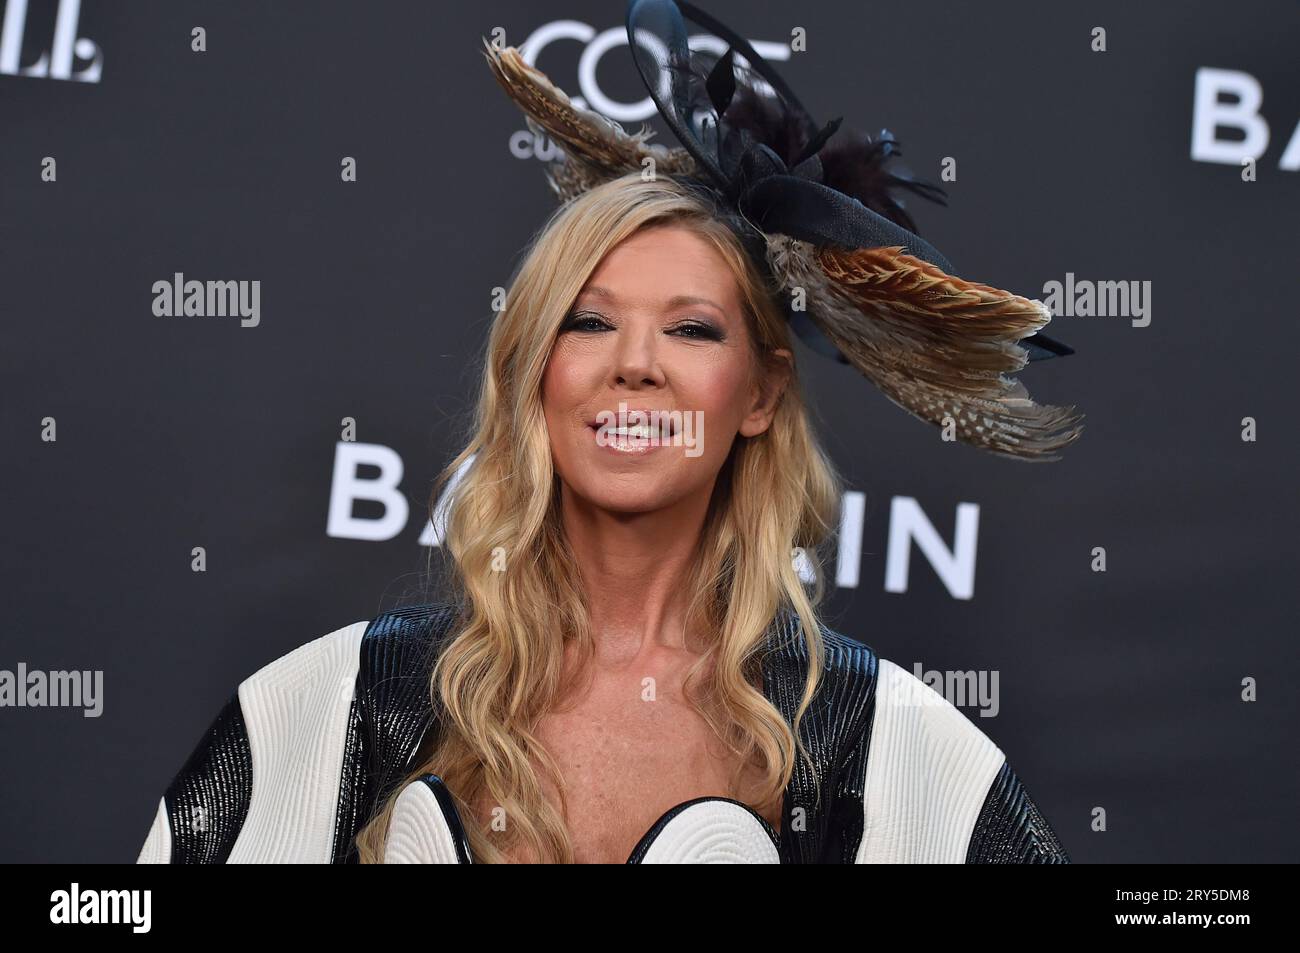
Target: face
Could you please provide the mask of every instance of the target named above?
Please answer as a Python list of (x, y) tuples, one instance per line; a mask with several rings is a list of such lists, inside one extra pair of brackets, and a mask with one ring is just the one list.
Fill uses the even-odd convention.
[(790, 351), (777, 351), (775, 364), (763, 369), (755, 356), (739, 288), (725, 260), (706, 239), (679, 225), (645, 228), (613, 248), (594, 271), (561, 326), (542, 381), (542, 402), (555, 465), (567, 493), (592, 506), (615, 512), (642, 513), (667, 508), (687, 497), (706, 499), (737, 435), (753, 437), (768, 429), (785, 379)]

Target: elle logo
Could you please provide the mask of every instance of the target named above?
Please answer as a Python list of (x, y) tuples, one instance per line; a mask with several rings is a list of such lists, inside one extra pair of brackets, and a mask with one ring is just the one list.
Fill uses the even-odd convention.
[[(77, 38), (80, 9), (80, 0), (59, 0), (57, 10), (51, 47), (42, 53), (37, 62), (23, 67), (20, 62), (28, 11), (28, 0), (6, 0), (3, 22), (0, 26), (0, 74), (96, 83), (101, 80), (103, 60), (102, 52), (95, 42), (85, 37)], [(89, 64), (77, 72), (73, 72), (74, 58)]]

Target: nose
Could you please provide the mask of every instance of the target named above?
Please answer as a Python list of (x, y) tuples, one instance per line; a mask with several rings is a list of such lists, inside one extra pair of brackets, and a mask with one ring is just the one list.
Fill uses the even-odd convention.
[(625, 330), (619, 333), (611, 371), (611, 381), (613, 385), (636, 389), (662, 386), (664, 382), (664, 373), (659, 361), (658, 336), (654, 328), (648, 327), (642, 330)]

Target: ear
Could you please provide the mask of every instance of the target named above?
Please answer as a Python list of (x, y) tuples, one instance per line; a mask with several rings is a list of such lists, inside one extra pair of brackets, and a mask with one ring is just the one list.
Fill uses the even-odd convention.
[(753, 389), (750, 411), (742, 421), (739, 433), (747, 438), (764, 433), (769, 428), (781, 398), (793, 375), (793, 356), (791, 351), (786, 349), (776, 349), (769, 352), (760, 376)]

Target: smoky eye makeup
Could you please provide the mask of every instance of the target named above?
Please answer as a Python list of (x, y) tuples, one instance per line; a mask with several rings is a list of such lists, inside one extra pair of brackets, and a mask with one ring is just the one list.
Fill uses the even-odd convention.
[(671, 327), (668, 332), (673, 335), (690, 339), (716, 341), (720, 342), (726, 340), (726, 332), (711, 322), (700, 320), (689, 320)]
[[(664, 334), (684, 340), (722, 342), (727, 341), (727, 332), (715, 322), (702, 318), (693, 318), (679, 321), (664, 329)], [(574, 308), (565, 317), (559, 329), (560, 332), (596, 332), (613, 329), (612, 323), (604, 315), (586, 308)]]
[(596, 325), (609, 326), (605, 318), (598, 313), (585, 309), (573, 309), (566, 315), (560, 327), (560, 331), (588, 331), (601, 329)]

